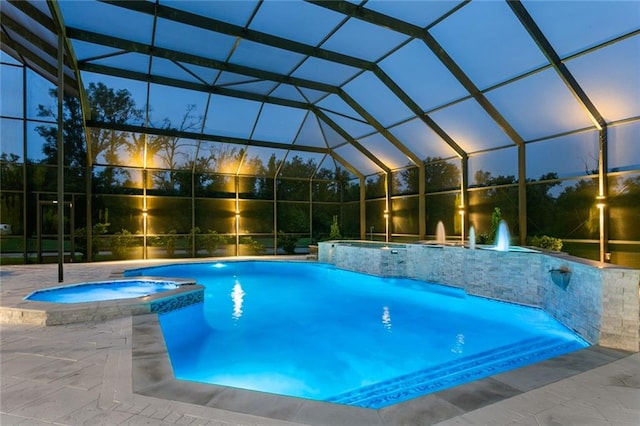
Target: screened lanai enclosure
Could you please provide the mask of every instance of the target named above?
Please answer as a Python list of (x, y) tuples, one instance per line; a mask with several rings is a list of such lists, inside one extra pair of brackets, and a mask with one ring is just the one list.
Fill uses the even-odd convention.
[(304, 253), (308, 244), (332, 237), (391, 242), (415, 242), (433, 239), (439, 222), (444, 224), (448, 241), (464, 242), (472, 225), (479, 241), (491, 244), (497, 219), (507, 220), (514, 245), (529, 245), (545, 236), (562, 240), (562, 251), (584, 258), (640, 267), (640, 3), (636, 1), (162, 1), (6, 1), (1, 2), (2, 51), (1, 154), (1, 245), (3, 262), (45, 262), (65, 251), (68, 261), (288, 253)]

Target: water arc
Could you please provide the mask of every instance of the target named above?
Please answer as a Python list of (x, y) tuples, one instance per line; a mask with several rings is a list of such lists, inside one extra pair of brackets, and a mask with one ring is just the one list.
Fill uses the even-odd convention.
[(510, 241), (510, 235), (508, 227), (506, 221), (501, 220), (498, 227), (496, 235), (495, 246), (494, 245), (495, 250), (500, 251), (509, 251)]

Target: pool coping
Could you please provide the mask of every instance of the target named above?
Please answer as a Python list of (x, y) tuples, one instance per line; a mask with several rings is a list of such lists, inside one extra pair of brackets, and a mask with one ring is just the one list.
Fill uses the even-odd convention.
[[(242, 389), (187, 381), (175, 378), (157, 313), (132, 317), (132, 382), (133, 392), (142, 395), (187, 403), (279, 420), (310, 424), (378, 425), (382, 426), (406, 424), (408, 415), (421, 418), (421, 424), (433, 424), (524, 393), (629, 356), (632, 352), (593, 346), (544, 361), (460, 385), (379, 409), (371, 409)], [(425, 416), (430, 419), (430, 423), (424, 423)]]
[(128, 316), (144, 315), (153, 312), (165, 312), (195, 303), (204, 301), (204, 287), (198, 284), (192, 279), (146, 276), (141, 276), (130, 278), (116, 278), (109, 280), (86, 281), (39, 288), (35, 291), (51, 290), (56, 288), (110, 282), (145, 281), (158, 281), (176, 283), (178, 288), (140, 297), (90, 302), (72, 303), (61, 303), (25, 300), (33, 292), (21, 292), (7, 295), (3, 294), (3, 305), (11, 305), (0, 307), (0, 322), (8, 324), (22, 324), (47, 326), (102, 321)]

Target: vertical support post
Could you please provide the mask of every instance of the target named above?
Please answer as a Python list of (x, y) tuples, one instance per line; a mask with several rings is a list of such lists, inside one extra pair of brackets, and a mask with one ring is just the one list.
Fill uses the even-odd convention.
[(65, 35), (62, 32), (58, 34), (57, 77), (58, 81), (57, 94), (57, 123), (58, 127), (57, 136), (57, 201), (58, 229), (58, 242), (57, 246), (58, 252), (58, 282), (64, 282), (64, 272), (63, 268), (64, 260), (64, 135), (63, 131), (64, 117), (63, 113), (64, 91), (64, 50), (65, 52), (64, 39)]
[(313, 175), (312, 175), (309, 180), (309, 234), (310, 242), (313, 236), (313, 225), (312, 227), (313, 221)]
[(142, 209), (143, 229), (143, 259), (147, 260), (147, 240), (148, 218), (147, 193), (148, 172), (146, 168), (146, 135), (144, 135), (145, 141), (145, 147), (143, 155), (145, 157), (142, 177), (143, 183), (143, 205)]
[(360, 228), (360, 239), (364, 240), (366, 232), (366, 180), (364, 176), (361, 176), (359, 179), (360, 186), (359, 197), (359, 204), (360, 204), (359, 208)]
[(36, 228), (37, 234), (36, 247), (37, 263), (42, 263), (42, 207), (40, 199), (40, 195), (39, 192), (36, 196), (36, 203), (37, 209), (36, 213), (37, 229)]
[(461, 159), (461, 204), (460, 202), (461, 226), (462, 229), (461, 234), (461, 240), (464, 244), (466, 234), (466, 230), (467, 222), (471, 222), (466, 218), (469, 216), (468, 207), (468, 187), (469, 183), (468, 174), (468, 156), (465, 154)]
[(385, 242), (390, 242), (390, 236), (391, 232), (390, 225), (390, 220), (389, 222), (391, 211), (390, 213), (391, 197), (391, 178), (392, 180), (391, 172), (385, 172), (385, 208), (384, 212), (385, 226)]
[(87, 131), (85, 125), (85, 133), (87, 152), (87, 158), (85, 176), (85, 187), (86, 197), (85, 204), (86, 208), (85, 217), (86, 224), (85, 229), (86, 240), (85, 249), (86, 261), (91, 262), (93, 258), (93, 230), (92, 207), (92, 177), (93, 179), (92, 170), (93, 163), (92, 148), (92, 141), (90, 138), (91, 134)]
[(274, 177), (273, 184), (273, 228), (274, 236), (273, 234), (274, 244), (274, 255), (277, 255), (277, 248), (278, 250), (277, 241), (278, 226), (277, 215), (277, 172)]
[(525, 144), (518, 145), (518, 206), (519, 228), (519, 233), (520, 245), (526, 245), (527, 235), (527, 211), (526, 194), (527, 190), (526, 181), (526, 155)]
[[(148, 134), (143, 135), (144, 140), (143, 149), (143, 173), (142, 177), (143, 193), (143, 206), (142, 210), (143, 224), (143, 259), (147, 260), (147, 237), (148, 215), (147, 195), (148, 177), (148, 173), (147, 166), (148, 162), (147, 158), (148, 152)], [(148, 121), (148, 110), (147, 112), (147, 123)], [(147, 100), (148, 98), (148, 90), (147, 92)]]
[(73, 263), (75, 259), (75, 213), (74, 208), (76, 200), (75, 199), (75, 195), (72, 194), (71, 202), (69, 203), (70, 215), (70, 262)]
[(600, 262), (605, 262), (610, 260), (608, 243), (609, 237), (609, 219), (607, 202), (608, 194), (608, 181), (607, 177), (608, 159), (608, 134), (607, 127), (603, 127), (599, 132), (598, 185), (597, 205), (599, 212), (599, 258)]
[[(196, 161), (194, 160), (192, 169), (191, 170), (191, 222), (190, 235), (193, 231), (193, 238), (191, 238), (191, 252), (193, 255), (193, 257), (196, 257), (195, 248), (196, 247), (195, 242), (195, 231), (194, 233), (195, 225), (195, 180), (196, 182), (195, 175), (196, 172), (195, 167)], [(197, 152), (195, 158), (197, 158)]]
[(22, 115), (23, 136), (22, 145), (23, 150), (22, 175), (22, 223), (23, 255), (24, 263), (28, 264), (28, 236), (27, 232), (28, 220), (28, 210), (27, 195), (29, 192), (27, 174), (28, 174), (26, 157), (27, 149), (27, 136), (28, 132), (27, 125), (27, 99), (26, 95), (27, 89), (26, 78), (27, 80), (26, 66), (22, 66), (22, 106), (23, 104)]
[(418, 189), (418, 199), (419, 203), (418, 208), (419, 240), (424, 240), (426, 235), (426, 167), (423, 161), (419, 164)]
[(240, 236), (239, 238), (240, 226), (240, 221), (239, 198), (239, 177), (237, 174), (234, 176), (235, 196), (235, 213), (234, 211), (235, 218), (235, 222), (236, 244), (236, 256), (240, 255), (239, 254)]

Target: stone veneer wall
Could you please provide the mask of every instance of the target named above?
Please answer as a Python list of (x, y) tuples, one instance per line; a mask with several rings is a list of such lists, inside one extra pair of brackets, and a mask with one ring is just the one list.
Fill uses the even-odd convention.
[[(332, 264), (339, 268), (387, 277), (405, 277), (458, 287), (470, 294), (540, 307), (593, 344), (637, 352), (640, 348), (640, 270), (624, 268), (585, 260), (567, 255), (510, 251), (506, 252), (479, 249), (471, 250), (462, 247), (415, 244), (391, 245), (387, 248), (357, 243), (324, 242), (319, 244), (319, 261)], [(553, 280), (551, 270), (567, 270), (571, 273), (568, 285)]]

